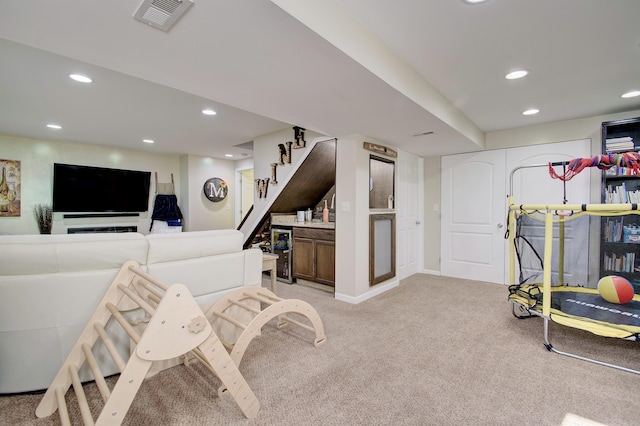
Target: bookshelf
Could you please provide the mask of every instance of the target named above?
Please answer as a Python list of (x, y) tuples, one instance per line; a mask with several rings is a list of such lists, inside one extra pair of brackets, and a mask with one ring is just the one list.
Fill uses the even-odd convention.
[[(603, 217), (601, 225), (600, 270), (600, 277), (608, 275), (620, 275), (630, 280), (638, 292), (640, 288), (640, 215), (627, 215), (614, 217)], [(602, 173), (601, 203), (640, 203), (640, 176), (634, 175), (632, 169), (614, 166)], [(640, 117), (602, 123), (602, 154), (614, 154), (632, 151), (640, 151)]]

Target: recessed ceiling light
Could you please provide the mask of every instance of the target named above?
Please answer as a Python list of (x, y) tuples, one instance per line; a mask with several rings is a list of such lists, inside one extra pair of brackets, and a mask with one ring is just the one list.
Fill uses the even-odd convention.
[(62, 129), (62, 126), (55, 124), (47, 124), (47, 127), (52, 129), (56, 129), (57, 130)]
[(487, 1), (489, 0), (462, 0), (464, 3), (469, 4), (471, 5), (476, 4), (482, 3)]
[(91, 83), (92, 81), (92, 79), (84, 75), (78, 74), (70, 74), (69, 77), (74, 80), (78, 82), (87, 83)]
[(145, 143), (152, 144), (154, 143), (154, 140), (150, 139), (143, 139), (144, 144)]
[(225, 157), (231, 158), (234, 156), (231, 154), (225, 154)]
[(635, 90), (623, 94), (623, 95), (620, 96), (623, 98), (630, 98), (640, 96), (640, 92), (639, 90)]
[(510, 80), (522, 78), (529, 74), (527, 70), (516, 70), (505, 75), (505, 78)]
[(533, 109), (529, 109), (522, 112), (522, 115), (534, 115), (539, 113), (540, 111), (539, 109), (531, 108)]
[(210, 109), (203, 109), (202, 112), (203, 114), (213, 116), (211, 115), (216, 115), (216, 112), (214, 110)]

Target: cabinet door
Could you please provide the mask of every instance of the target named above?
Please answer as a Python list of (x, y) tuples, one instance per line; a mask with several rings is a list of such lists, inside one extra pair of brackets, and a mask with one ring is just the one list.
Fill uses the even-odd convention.
[(335, 243), (332, 241), (317, 240), (315, 243), (316, 265), (316, 281), (320, 283), (331, 285), (333, 286), (335, 281)]
[(294, 277), (310, 280), (314, 280), (315, 273), (314, 267), (315, 261), (314, 239), (294, 237), (293, 260), (293, 267)]

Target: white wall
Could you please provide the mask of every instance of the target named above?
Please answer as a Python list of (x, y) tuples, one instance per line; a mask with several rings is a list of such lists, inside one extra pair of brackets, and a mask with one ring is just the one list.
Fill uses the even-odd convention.
[(235, 163), (235, 168), (236, 170), (240, 170), (253, 169), (254, 167), (254, 158), (245, 158), (247, 159), (236, 160)]
[(501, 131), (486, 133), (486, 150), (568, 141), (587, 139), (593, 139), (592, 152), (596, 154), (601, 152), (600, 138), (602, 122), (635, 117), (640, 116), (640, 110), (635, 111), (562, 121)]
[[(184, 208), (183, 214), (185, 214), (184, 231), (195, 231), (215, 229), (230, 229), (235, 228), (234, 220), (235, 182), (235, 162), (232, 161), (193, 155), (186, 155), (180, 157), (181, 169), (185, 177), (183, 182), (182, 201)], [(220, 202), (212, 202), (204, 195), (203, 186), (206, 181), (214, 176), (225, 181), (228, 186), (228, 196)]]
[[(337, 140), (336, 200), (336, 257), (335, 298), (352, 303), (359, 303), (384, 291), (398, 284), (397, 277), (380, 283), (373, 287), (369, 287), (369, 158), (372, 153), (363, 148), (363, 141), (379, 143), (375, 140), (359, 135), (353, 135)], [(348, 203), (348, 211), (343, 209), (344, 203)], [(387, 144), (382, 144), (391, 148), (396, 148)]]
[[(173, 155), (156, 155), (145, 152), (92, 145), (38, 140), (5, 135), (0, 135), (0, 158), (21, 161), (21, 217), (0, 217), (0, 233), (15, 234), (38, 234), (38, 228), (33, 215), (33, 206), (37, 204), (52, 204), (52, 189), (53, 163), (64, 163), (113, 168), (148, 171), (152, 172), (151, 196), (149, 202), (149, 211), (136, 218), (64, 219), (60, 213), (54, 214), (53, 233), (65, 233), (68, 226), (116, 226), (137, 225), (139, 232), (148, 232), (155, 191), (154, 172), (158, 172), (159, 180), (168, 183), (173, 172), (177, 188), (180, 188), (180, 167), (178, 157)], [(181, 195), (177, 189), (178, 200)]]
[(441, 227), (441, 166), (440, 157), (428, 157), (424, 159), (424, 225), (424, 268), (426, 273), (439, 274), (440, 270), (440, 249)]
[[(361, 136), (356, 135), (338, 139), (336, 146), (336, 228), (335, 253), (335, 297), (342, 300), (358, 297), (363, 282), (368, 280), (368, 215), (363, 217), (364, 212), (368, 212), (368, 190), (366, 202), (357, 189), (363, 178), (362, 174), (365, 170), (367, 174), (366, 181), (368, 186), (368, 163), (362, 164), (362, 156), (358, 155), (362, 140)], [(348, 206), (348, 210), (342, 208), (346, 202)]]

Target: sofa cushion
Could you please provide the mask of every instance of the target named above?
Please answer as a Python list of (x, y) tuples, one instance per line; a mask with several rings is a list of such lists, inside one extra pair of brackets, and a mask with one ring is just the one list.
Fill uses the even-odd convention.
[(0, 270), (3, 276), (57, 273), (62, 272), (88, 271), (111, 269), (118, 269), (126, 260), (134, 260), (141, 264), (146, 262), (148, 244), (144, 235), (137, 233), (117, 233), (115, 234), (67, 234), (8, 236), (0, 236), (0, 250), (3, 254), (0, 258)]
[[(0, 393), (28, 391), (47, 388), (49, 384), (123, 263), (128, 260), (134, 260), (143, 265), (146, 260), (148, 244), (143, 234), (135, 233), (116, 234), (70, 234), (0, 236), (0, 295), (0, 387)], [(111, 334), (116, 346), (124, 357), (129, 352), (129, 338), (121, 328), (115, 328)], [(104, 349), (94, 348), (104, 374), (113, 374), (119, 372)], [(82, 380), (92, 379), (86, 367), (79, 373)]]
[(179, 283), (185, 284), (200, 306), (219, 300), (231, 290), (246, 286), (261, 286), (261, 274), (262, 254), (260, 250), (253, 249), (236, 252), (172, 262), (166, 262), (147, 265), (148, 273), (168, 285)]
[(7, 276), (0, 276), (0, 332), (12, 330), (25, 330), (30, 329), (64, 327), (75, 324), (85, 324), (94, 311), (119, 270), (112, 270), (91, 270), (80, 272)]
[(198, 258), (233, 252), (238, 252), (242, 250), (243, 234), (239, 231), (231, 229), (223, 230), (197, 231), (173, 234), (150, 234), (146, 236), (149, 246), (146, 264), (150, 264), (182, 260)]

